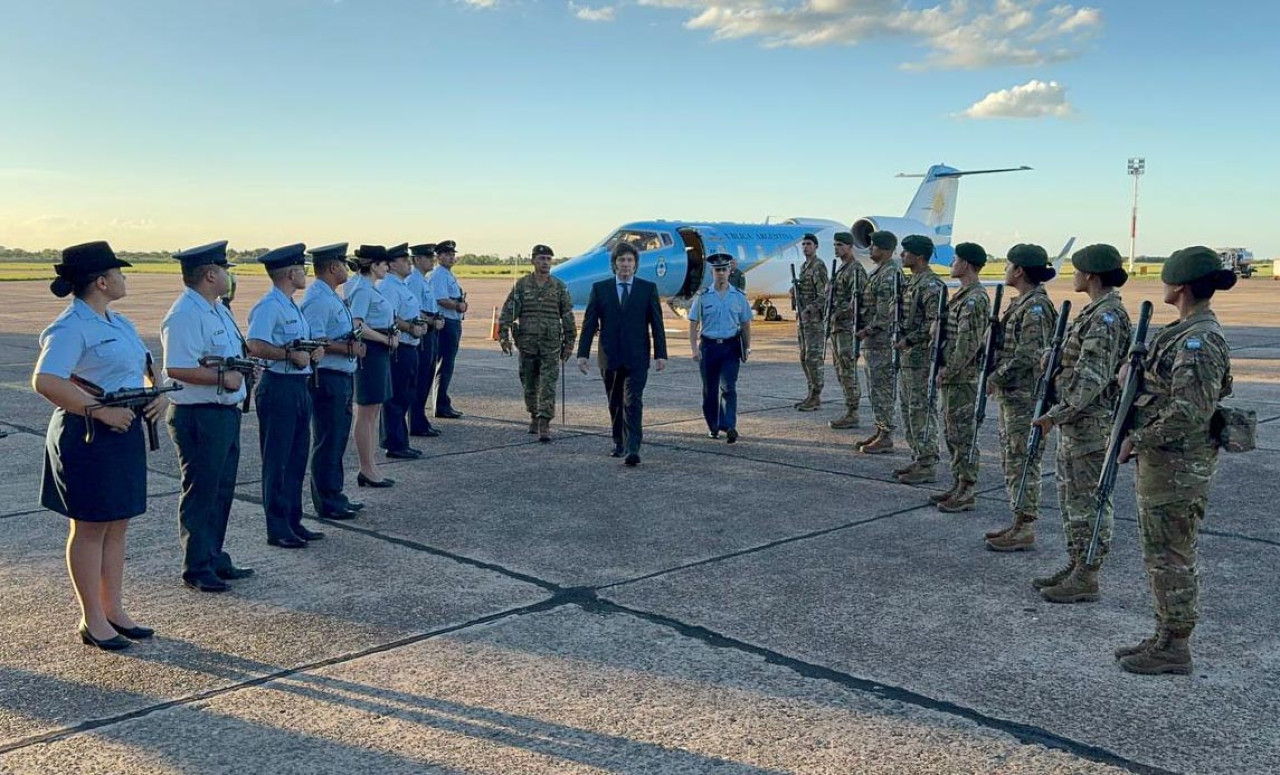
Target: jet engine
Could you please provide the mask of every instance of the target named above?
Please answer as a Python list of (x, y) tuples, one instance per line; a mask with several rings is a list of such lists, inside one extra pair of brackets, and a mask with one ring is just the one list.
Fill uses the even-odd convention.
[(870, 237), (875, 231), (884, 230), (892, 232), (898, 238), (899, 244), (904, 237), (914, 234), (928, 236), (936, 242), (935, 229), (927, 226), (923, 223), (914, 219), (899, 217), (872, 216), (860, 218), (855, 221), (851, 227), (855, 248), (861, 251), (868, 251), (871, 246)]

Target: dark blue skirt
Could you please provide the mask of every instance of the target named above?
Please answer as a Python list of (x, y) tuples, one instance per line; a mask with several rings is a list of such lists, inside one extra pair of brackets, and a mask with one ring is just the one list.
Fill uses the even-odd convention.
[(146, 511), (146, 446), (143, 420), (139, 417), (123, 435), (96, 421), (93, 443), (85, 442), (86, 418), (60, 409), (54, 411), (47, 429), (43, 478), (40, 496), (42, 506), (70, 518), (91, 522), (105, 522), (130, 518)]
[(355, 395), (354, 402), (359, 405), (369, 405), (382, 404), (392, 396), (390, 362), (390, 349), (384, 345), (370, 341), (366, 343), (366, 352), (355, 375)]

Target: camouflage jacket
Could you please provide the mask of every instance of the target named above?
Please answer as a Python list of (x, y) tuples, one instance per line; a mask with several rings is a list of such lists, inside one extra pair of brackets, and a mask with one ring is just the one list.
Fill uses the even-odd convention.
[[(896, 261), (891, 259), (883, 262), (874, 268), (868, 277), (863, 296), (863, 316), (864, 330), (868, 333), (867, 340), (868, 345), (879, 348), (886, 348), (890, 346), (889, 336), (895, 311), (894, 276), (902, 277), (902, 271)], [(906, 283), (904, 277), (901, 284), (905, 289)]]
[(1051, 344), (1057, 319), (1057, 312), (1042, 285), (1038, 285), (1011, 301), (1002, 315), (1003, 345), (998, 355), (996, 368), (989, 377), (989, 383), (996, 386), (1006, 395), (1028, 398), (1034, 397), (1039, 376), (1041, 357)]
[(945, 283), (930, 268), (911, 275), (904, 290), (902, 338), (905, 344), (901, 359), (903, 368), (928, 368), (935, 330), (940, 326), (945, 326), (945, 319), (940, 321), (938, 307), (939, 297), (945, 297), (947, 290)]
[(977, 382), (986, 338), (990, 322), (990, 303), (986, 290), (976, 281), (970, 286), (960, 288), (949, 301), (947, 309), (947, 328), (944, 352), (944, 363), (947, 371), (944, 383), (951, 384)]
[(527, 354), (542, 354), (545, 350), (558, 352), (566, 346), (571, 347), (576, 338), (576, 328), (571, 297), (564, 282), (552, 276), (544, 283), (536, 282), (535, 275), (531, 274), (518, 279), (504, 303), (499, 321), (499, 339), (503, 342), (511, 342), (513, 332), (516, 347)]
[(729, 280), (730, 285), (745, 292), (746, 288), (746, 281), (745, 274), (735, 266), (731, 270)]
[(1129, 347), (1132, 327), (1119, 293), (1113, 289), (1101, 298), (1086, 305), (1070, 324), (1065, 337), (1060, 370), (1054, 379), (1056, 403), (1047, 413), (1059, 427), (1064, 438), (1089, 447), (1078, 451), (1086, 452), (1104, 449), (1110, 430), (1111, 418), (1120, 389), (1116, 377)]
[(796, 296), (796, 305), (801, 322), (808, 324), (820, 323), (824, 320), (828, 278), (828, 271), (823, 261), (815, 256), (813, 259), (806, 259), (799, 271), (793, 292)]
[(855, 258), (842, 265), (837, 271), (832, 281), (834, 285), (834, 311), (831, 330), (839, 332), (849, 332), (857, 328), (853, 319), (853, 301), (855, 284), (861, 290), (860, 297), (864, 294), (868, 282), (866, 272)]
[(1130, 438), (1137, 451), (1157, 450), (1187, 454), (1212, 456), (1214, 449), (1210, 436), (1210, 420), (1220, 399), (1231, 393), (1231, 383), (1229, 347), (1215, 313), (1202, 305), (1185, 319), (1162, 329), (1150, 345), (1145, 364), (1143, 393), (1138, 399), (1138, 418)]

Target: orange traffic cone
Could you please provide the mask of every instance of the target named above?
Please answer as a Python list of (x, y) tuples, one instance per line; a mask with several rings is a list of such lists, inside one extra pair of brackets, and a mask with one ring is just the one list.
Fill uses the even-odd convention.
[(499, 341), (498, 307), (494, 305), (492, 315), (491, 330), (489, 338), (489, 341)]

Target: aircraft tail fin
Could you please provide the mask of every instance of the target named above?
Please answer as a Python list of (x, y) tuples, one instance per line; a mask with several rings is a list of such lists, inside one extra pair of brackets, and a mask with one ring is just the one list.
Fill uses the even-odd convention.
[(1056, 273), (1061, 275), (1062, 267), (1066, 258), (1070, 252), (1077, 238), (1072, 235), (1068, 240), (1058, 255), (1053, 262), (1052, 265)]
[(1010, 168), (962, 171), (943, 165), (933, 165), (924, 175), (899, 173), (898, 178), (924, 178), (905, 214), (905, 218), (915, 220), (933, 229), (934, 234), (949, 242), (954, 221), (957, 191), (960, 177), (971, 175), (1030, 170), (1029, 166)]

